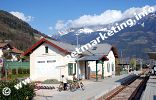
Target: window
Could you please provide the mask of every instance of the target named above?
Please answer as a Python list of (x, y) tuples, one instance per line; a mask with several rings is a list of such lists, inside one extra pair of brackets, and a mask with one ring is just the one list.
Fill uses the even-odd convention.
[(107, 72), (110, 72), (110, 63), (107, 63)]
[(37, 63), (45, 63), (45, 61), (37, 61)]
[(74, 63), (74, 74), (76, 74), (76, 63)]
[(52, 63), (56, 62), (56, 60), (47, 60), (47, 63)]
[(71, 75), (76, 74), (76, 63), (68, 63), (68, 74)]
[(112, 71), (114, 71), (114, 63), (112, 63)]
[(45, 49), (45, 53), (48, 53), (48, 46), (46, 46)]
[(92, 51), (93, 50), (96, 50), (97, 48), (98, 47), (93, 47)]

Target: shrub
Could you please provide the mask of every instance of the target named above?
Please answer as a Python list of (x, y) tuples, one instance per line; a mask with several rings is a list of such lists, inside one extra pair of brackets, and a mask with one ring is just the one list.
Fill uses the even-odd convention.
[(22, 84), (22, 88), (18, 90), (15, 88), (14, 89), (14, 85), (18, 84), (18, 82), (16, 81), (11, 81), (5, 82), (7, 81), (1, 81), (0, 84), (0, 91), (2, 91), (4, 87), (7, 87), (11, 89), (11, 94), (9, 96), (5, 96), (1, 93), (3, 92), (0, 92), (0, 100), (30, 100), (35, 96), (34, 85), (33, 83), (28, 84), (26, 85)]
[(30, 74), (30, 69), (27, 69), (27, 74)]
[(18, 74), (22, 74), (23, 73), (22, 70), (23, 72), (22, 68), (19, 68), (18, 70)]
[(27, 69), (22, 69), (23, 74), (27, 74)]
[(136, 70), (138, 71), (140, 69), (140, 65), (136, 65)]

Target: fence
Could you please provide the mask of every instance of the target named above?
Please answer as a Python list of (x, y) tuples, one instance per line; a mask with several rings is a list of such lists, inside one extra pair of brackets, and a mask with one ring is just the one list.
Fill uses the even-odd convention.
[(15, 62), (9, 61), (5, 61), (4, 63), (4, 67), (7, 69), (18, 69), (20, 68), (25, 69), (29, 69), (30, 67), (30, 63), (28, 62)]
[[(27, 73), (28, 75), (30, 67), (30, 63), (28, 62), (16, 62), (8, 61), (4, 61), (4, 65), (3, 63), (5, 70), (6, 68), (7, 73), (10, 74), (8, 73), (13, 74), (18, 74), (25, 73), (26, 74)], [(2, 73), (0, 73), (0, 78), (2, 75)], [(1, 71), (1, 67), (0, 69)]]

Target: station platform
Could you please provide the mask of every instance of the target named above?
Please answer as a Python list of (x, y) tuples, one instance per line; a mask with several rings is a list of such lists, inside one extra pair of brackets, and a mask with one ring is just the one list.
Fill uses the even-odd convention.
[(156, 76), (150, 76), (148, 82), (147, 80), (146, 88), (142, 95), (141, 100), (156, 100)]

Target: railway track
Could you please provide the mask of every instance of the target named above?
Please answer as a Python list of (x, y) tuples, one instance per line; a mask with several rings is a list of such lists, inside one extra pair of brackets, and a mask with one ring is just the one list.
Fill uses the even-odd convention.
[(117, 93), (118, 94), (113, 97), (108, 100), (139, 100), (139, 98), (141, 95), (139, 94), (143, 94), (138, 92), (139, 90), (143, 85), (146, 81), (146, 77), (144, 76), (140, 76), (140, 77), (135, 80), (135, 81), (130, 84), (126, 86), (125, 87), (125, 88), (121, 90), (121, 91)]
[(124, 83), (111, 91), (98, 99), (99, 100), (139, 100), (142, 93), (146, 86), (146, 83), (149, 77), (150, 76), (144, 75), (138, 75), (140, 76), (136, 76), (129, 80)]

